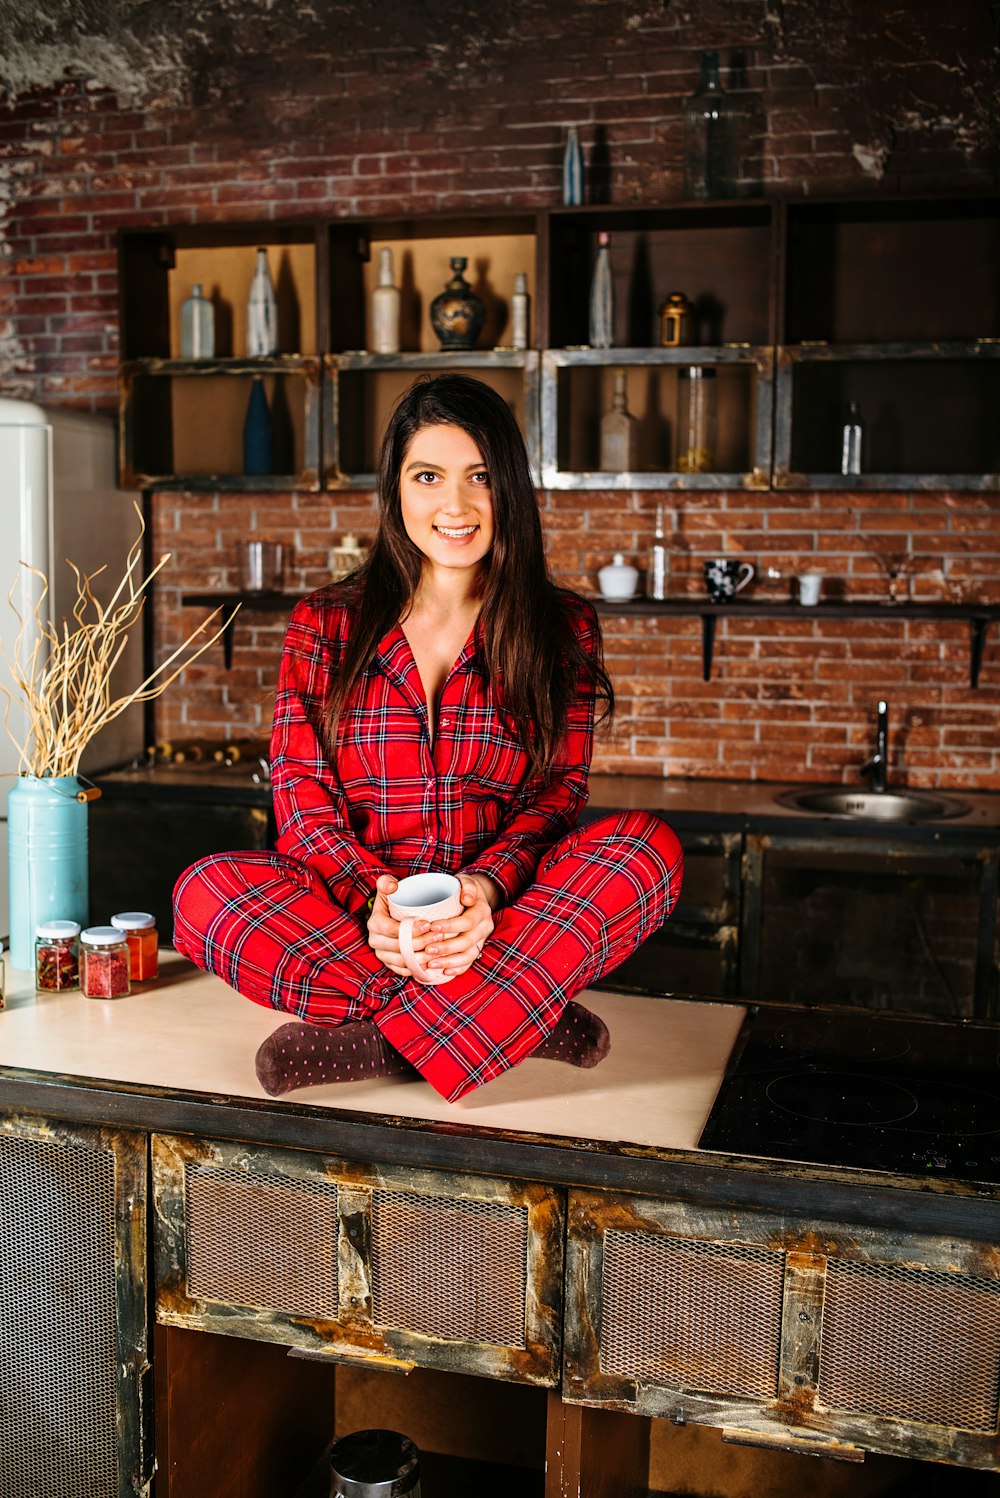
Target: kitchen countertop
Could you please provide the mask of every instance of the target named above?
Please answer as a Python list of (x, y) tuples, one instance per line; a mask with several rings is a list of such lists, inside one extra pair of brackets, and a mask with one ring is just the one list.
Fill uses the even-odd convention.
[[(776, 797), (783, 791), (820, 789), (811, 783), (744, 781), (705, 779), (666, 779), (650, 776), (623, 776), (595, 773), (590, 776), (589, 815), (615, 809), (642, 809), (660, 812), (679, 827), (687, 821), (712, 822), (722, 828), (742, 829), (749, 823), (772, 830), (813, 832), (818, 828), (837, 837), (849, 834), (930, 838), (984, 836), (986, 841), (1000, 840), (1000, 793), (976, 792), (940, 787), (940, 793), (964, 802), (969, 809), (962, 815), (946, 819), (899, 823), (805, 813), (777, 803)], [(857, 789), (864, 789), (864, 781), (859, 781)]]
[[(604, 1018), (615, 1037), (611, 1053), (598, 1069), (586, 1071), (550, 1061), (528, 1061), (450, 1105), (424, 1082), (396, 1077), (311, 1087), (291, 1096), (319, 1107), (566, 1137), (587, 1133), (592, 1139), (674, 1150), (694, 1150), (713, 1103), (746, 1009), (741, 1006), (699, 1001), (667, 1001), (606, 992), (588, 992), (580, 998)], [(254, 1073), (254, 1055), (265, 1037), (292, 1016), (250, 1003), (218, 978), (202, 973), (175, 952), (163, 952), (159, 979), (121, 1000), (87, 1000), (78, 992), (36, 995), (30, 974), (10, 970), (6, 1010), (0, 1014), (0, 1066), (95, 1078), (144, 1087), (262, 1100), (267, 1098)]]

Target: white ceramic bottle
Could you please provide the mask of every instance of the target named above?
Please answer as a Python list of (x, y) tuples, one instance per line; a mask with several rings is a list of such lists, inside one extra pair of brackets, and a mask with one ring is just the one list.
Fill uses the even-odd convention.
[(214, 310), (212, 302), (203, 296), (201, 283), (195, 283), (188, 298), (181, 305), (181, 358), (212, 358), (214, 354)]
[(247, 305), (246, 353), (248, 357), (266, 357), (278, 352), (277, 319), (277, 302), (269, 268), (266, 248), (260, 247), (256, 253), (256, 262)]
[(380, 252), (378, 281), (371, 296), (372, 351), (376, 353), (398, 353), (400, 346), (400, 322), (401, 296), (399, 288), (394, 284), (393, 251), (390, 246), (383, 246)]
[(530, 299), (526, 272), (515, 272), (514, 291), (511, 298), (511, 346), (516, 350), (523, 350), (529, 348)]

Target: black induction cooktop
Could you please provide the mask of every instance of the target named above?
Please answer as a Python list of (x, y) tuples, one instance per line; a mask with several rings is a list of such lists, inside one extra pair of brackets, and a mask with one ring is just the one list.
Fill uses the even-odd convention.
[(1000, 1029), (960, 1022), (934, 1022), (881, 1014), (813, 1010), (797, 1011), (761, 1006), (749, 1011), (700, 1142), (701, 1148), (778, 1159), (1000, 1184)]

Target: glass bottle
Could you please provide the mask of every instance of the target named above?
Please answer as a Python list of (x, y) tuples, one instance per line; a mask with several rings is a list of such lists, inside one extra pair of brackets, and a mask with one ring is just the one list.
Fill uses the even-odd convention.
[(130, 964), (127, 940), (123, 932), (112, 926), (89, 927), (80, 934), (80, 986), (85, 998), (117, 998), (130, 994)]
[(613, 344), (614, 314), (614, 293), (610, 259), (610, 235), (603, 231), (597, 234), (597, 247), (590, 292), (589, 344), (595, 348), (610, 348)]
[(684, 103), (684, 189), (686, 197), (693, 199), (731, 198), (738, 194), (738, 160), (737, 139), (739, 115), (732, 100), (722, 87), (719, 76), (719, 57), (717, 51), (704, 51), (701, 55), (701, 71), (697, 89)]
[(243, 429), (243, 445), (244, 471), (246, 475), (258, 476), (272, 474), (274, 465), (273, 434), (270, 412), (262, 378), (255, 375), (252, 380)]
[(511, 300), (511, 346), (516, 350), (528, 349), (530, 342), (530, 297), (528, 291), (527, 273), (522, 272), (515, 273), (514, 288)]
[(650, 548), (646, 582), (646, 591), (649, 598), (662, 601), (666, 596), (667, 555), (664, 528), (663, 505), (657, 505), (653, 543)]
[(848, 406), (847, 418), (842, 429), (841, 474), (848, 477), (860, 476), (862, 469), (862, 446), (863, 430), (857, 402), (851, 401)]
[(248, 357), (265, 357), (278, 353), (277, 318), (277, 305), (275, 292), (270, 273), (266, 248), (261, 247), (256, 250), (256, 261), (247, 306), (246, 352)]
[(158, 936), (155, 918), (152, 914), (144, 912), (122, 912), (111, 917), (111, 925), (124, 934), (128, 945), (130, 977), (131, 981), (144, 981), (156, 979), (158, 971)]
[(378, 283), (372, 292), (371, 303), (372, 329), (372, 351), (376, 353), (398, 353), (400, 346), (400, 317), (401, 293), (394, 283), (393, 254), (391, 247), (385, 245), (380, 252)]
[(214, 338), (214, 308), (212, 302), (202, 294), (201, 283), (194, 283), (188, 298), (181, 305), (181, 358), (213, 358), (215, 349)]
[(600, 445), (599, 470), (606, 472), (629, 472), (634, 469), (636, 458), (636, 419), (628, 410), (627, 397), (627, 375), (625, 369), (620, 368), (613, 371), (613, 384), (612, 407), (602, 418), (600, 426)]
[(38, 993), (72, 990), (79, 987), (79, 966), (78, 945), (81, 927), (76, 921), (53, 920), (37, 926), (34, 952), (35, 988)]
[(716, 370), (702, 366), (692, 366), (678, 370), (677, 469), (681, 472), (712, 472), (715, 468), (716, 416)]
[(563, 162), (562, 187), (563, 204), (567, 206), (580, 206), (583, 202), (583, 162), (577, 127), (570, 126), (568, 130)]

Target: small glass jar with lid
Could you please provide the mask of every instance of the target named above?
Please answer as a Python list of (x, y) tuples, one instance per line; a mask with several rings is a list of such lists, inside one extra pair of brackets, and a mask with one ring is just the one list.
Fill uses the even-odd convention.
[(98, 926), (85, 929), (80, 935), (80, 986), (85, 998), (118, 998), (130, 994), (130, 966), (128, 945), (125, 933), (113, 926)]
[(158, 970), (158, 937), (155, 918), (151, 913), (130, 911), (111, 916), (111, 925), (125, 934), (128, 946), (130, 963), (130, 978), (134, 983), (156, 979)]
[(78, 922), (66, 920), (53, 920), (40, 924), (36, 929), (34, 959), (36, 992), (43, 993), (76, 990), (79, 986), (79, 948), (80, 926)]

